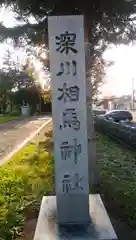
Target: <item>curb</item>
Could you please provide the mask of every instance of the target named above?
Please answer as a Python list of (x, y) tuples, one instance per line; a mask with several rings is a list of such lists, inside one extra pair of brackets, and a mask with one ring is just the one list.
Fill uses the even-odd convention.
[(48, 120), (40, 127), (27, 138), (20, 144), (18, 146), (17, 145), (15, 149), (2, 159), (0, 161), (0, 166), (1, 166), (5, 163), (16, 153), (23, 148), (26, 144), (27, 146), (27, 143), (33, 139), (45, 126), (53, 120), (51, 119)]

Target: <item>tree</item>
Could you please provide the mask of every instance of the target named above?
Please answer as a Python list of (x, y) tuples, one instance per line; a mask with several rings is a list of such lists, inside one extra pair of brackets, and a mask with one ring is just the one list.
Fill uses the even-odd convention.
[[(13, 58), (12, 53), (9, 49), (5, 52), (3, 59), (2, 60), (0, 76), (0, 112), (4, 113), (7, 111), (8, 105), (10, 108), (8, 109), (12, 110), (13, 100), (13, 96), (15, 96), (19, 90), (20, 91), (21, 89), (25, 89), (24, 91), (26, 91), (26, 89), (32, 88), (34, 87), (34, 82), (32, 78), (25, 73), (18, 59)], [(32, 93), (33, 91), (34, 90), (30, 91)], [(24, 96), (22, 95), (21, 95), (22, 97)], [(15, 92), (14, 94), (12, 93)], [(23, 98), (22, 101), (23, 103)]]
[(13, 62), (12, 53), (9, 49), (7, 49), (4, 54), (3, 58), (2, 59), (2, 66), (1, 67), (4, 72), (9, 72), (10, 71), (11, 72), (15, 70), (16, 69), (16, 65), (14, 60)]
[[(85, 41), (90, 44), (88, 45), (90, 50), (90, 57), (88, 66), (90, 70), (90, 78), (94, 79), (93, 78), (93, 70), (98, 58), (101, 59), (102, 55), (104, 51), (110, 43), (127, 43), (132, 40), (135, 40), (136, 26), (134, 23), (136, 17), (135, 16), (136, 11), (135, 0), (130, 1), (120, 0), (92, 0), (90, 1), (86, 0), (82, 1), (72, 0), (67, 1), (61, 0), (34, 0), (17, 0), (19, 1), (11, 0), (1, 0), (1, 4), (5, 3), (11, 5), (18, 16), (18, 20), (22, 22), (22, 18), (25, 23), (21, 24), (17, 27), (8, 29), (1, 25), (0, 31), (1, 35), (1, 41), (8, 37), (14, 37), (15, 42), (19, 42), (21, 35), (30, 43), (41, 45), (45, 43), (48, 48), (48, 34), (47, 17), (52, 15), (83, 14), (85, 18)], [(35, 24), (30, 24), (29, 19), (30, 16), (33, 16), (35, 20)]]
[[(48, 34), (47, 17), (51, 15), (79, 14), (83, 14), (85, 17), (85, 40), (91, 44), (89, 46), (90, 50), (90, 70), (92, 70), (92, 74), (89, 76), (94, 80), (94, 67), (98, 59), (101, 59), (103, 52), (110, 43), (127, 43), (130, 41), (135, 39), (136, 27), (134, 23), (136, 9), (134, 0), (130, 1), (120, 0), (102, 0), (82, 1), (71, 1), (66, 2), (61, 0), (54, 0), (50, 1), (36, 0), (34, 1), (30, 0), (20, 1), (22, 0), (17, 1), (9, 0), (11, 1), (3, 0), (0, 3), (11, 4), (15, 14), (18, 21), (20, 21), (20, 25), (13, 28), (6, 28), (1, 24), (0, 30), (1, 36), (0, 34), (1, 41), (8, 37), (13, 37), (16, 43), (24, 42), (28, 42), (31, 44), (36, 44), (41, 47), (42, 46), (48, 48)], [(34, 18), (34, 22), (32, 25), (29, 21), (30, 16)], [(25, 40), (21, 40), (23, 36)], [(96, 79), (97, 83), (98, 83), (98, 78)]]
[(8, 95), (12, 88), (14, 84), (14, 82), (12, 78), (7, 74), (3, 72), (0, 72), (0, 113), (5, 113), (7, 106), (7, 101), (9, 100)]
[[(8, 36), (17, 38), (19, 36), (23, 36), (31, 38), (34, 42), (38, 43), (43, 44), (47, 43), (47, 16), (54, 15), (77, 14), (83, 14), (85, 17), (85, 26), (87, 30), (87, 36), (91, 44), (90, 48), (93, 49), (93, 54), (98, 52), (101, 47), (105, 48), (105, 43), (113, 42), (114, 43), (123, 40), (127, 40), (134, 39), (135, 27), (133, 23), (135, 19), (135, 1), (115, 0), (107, 1), (109, 0), (93, 0), (89, 2), (87, 1), (70, 1), (66, 2), (61, 0), (46, 1), (40, 0), (31, 1), (33, 0), (26, 0), (22, 2), (21, 0), (17, 1), (10, 0), (10, 1), (1, 0), (0, 4), (12, 4), (12, 6), (17, 15), (17, 19), (21, 21), (20, 27), (11, 28), (7, 29), (1, 24), (1, 40)], [(30, 24), (29, 19), (30, 16), (33, 16), (35, 20), (35, 24)], [(25, 24), (22, 24), (22, 20), (23, 20)]]
[[(46, 48), (43, 47), (45, 46), (31, 46), (31, 48), (29, 47), (26, 48), (27, 56), (25, 60), (25, 62), (24, 69), (26, 73), (30, 76), (32, 76), (35, 82), (36, 83), (41, 82), (39, 81), (43, 82), (45, 78), (47, 78), (48, 73), (49, 75), (49, 61), (48, 54)], [(42, 85), (42, 83), (40, 84)]]

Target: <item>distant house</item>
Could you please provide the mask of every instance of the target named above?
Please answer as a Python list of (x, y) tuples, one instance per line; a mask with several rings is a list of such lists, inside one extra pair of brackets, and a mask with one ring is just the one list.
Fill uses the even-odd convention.
[(124, 95), (120, 97), (115, 99), (116, 104), (116, 108), (119, 109), (123, 109), (126, 110), (124, 109), (128, 110), (132, 109), (132, 100), (131, 95)]
[(100, 103), (96, 106), (102, 109), (109, 110), (117, 108), (116, 107), (116, 102), (114, 101), (115, 97), (113, 96), (109, 97), (105, 97), (98, 102)]
[[(101, 100), (99, 104), (103, 109), (109, 109), (107, 110), (118, 109), (131, 110), (133, 107), (132, 108), (133, 103), (132, 105), (132, 100), (131, 95), (123, 95), (120, 97), (113, 96), (109, 97), (106, 97), (102, 99)], [(134, 101), (134, 105), (134, 109), (136, 109), (136, 101)]]

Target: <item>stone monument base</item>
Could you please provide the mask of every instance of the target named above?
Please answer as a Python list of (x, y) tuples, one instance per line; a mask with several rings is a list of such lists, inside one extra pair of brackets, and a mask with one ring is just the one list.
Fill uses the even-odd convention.
[(93, 194), (89, 195), (89, 205), (91, 221), (89, 225), (71, 225), (59, 226), (56, 222), (56, 197), (54, 196), (45, 196), (43, 197), (39, 215), (36, 229), (35, 233), (34, 240), (117, 240), (117, 237), (104, 206), (102, 201), (100, 195), (96, 194)]

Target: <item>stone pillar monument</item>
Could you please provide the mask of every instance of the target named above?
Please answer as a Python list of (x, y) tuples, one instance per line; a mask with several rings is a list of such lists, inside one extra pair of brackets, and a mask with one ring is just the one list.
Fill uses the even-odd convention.
[(55, 176), (56, 196), (43, 197), (39, 216), (35, 234), (34, 240), (55, 239), (61, 240), (62, 239), (79, 239), (87, 239), (94, 240), (98, 239), (109, 240), (116, 240), (117, 238), (103, 204), (99, 195), (89, 195), (88, 164), (88, 138), (87, 125), (86, 86), (85, 54), (84, 39), (84, 23), (83, 16), (54, 16), (48, 18), (49, 43), (50, 61), (50, 66), (52, 85), (52, 105), (53, 127), (54, 152), (55, 162)]

